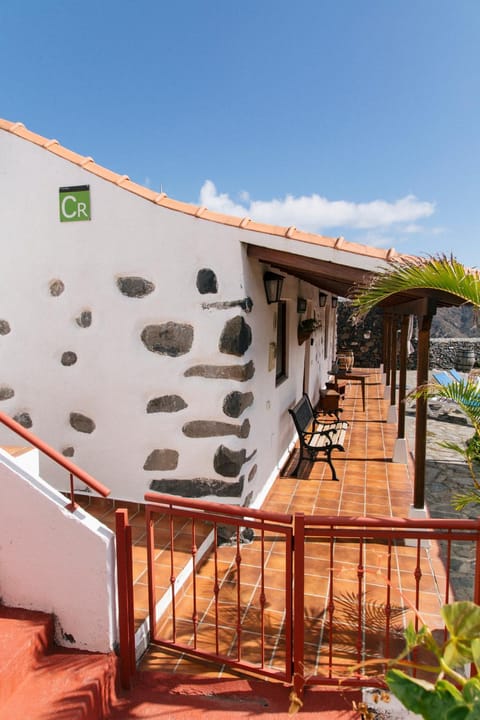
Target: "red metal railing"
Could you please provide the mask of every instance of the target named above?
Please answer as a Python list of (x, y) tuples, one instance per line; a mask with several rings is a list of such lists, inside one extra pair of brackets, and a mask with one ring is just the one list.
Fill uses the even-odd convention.
[(120, 679), (123, 688), (127, 689), (131, 688), (131, 680), (136, 670), (135, 635), (134, 601), (133, 592), (132, 528), (128, 520), (128, 510), (123, 508), (115, 510), (116, 542), (117, 577), (118, 597), (118, 616), (120, 656)]
[[(151, 641), (160, 646), (292, 684), (299, 698), (308, 684), (384, 687), (381, 677), (386, 659), (395, 657), (404, 649), (404, 629), (411, 619), (414, 625), (440, 623), (440, 607), (454, 599), (457, 581), (452, 568), (460, 545), (473, 545), (476, 571), (467, 590), (468, 598), (480, 604), (480, 520), (422, 520), (277, 514), (208, 502), (148, 493), (146, 511)], [(199, 558), (199, 545), (209, 535), (209, 552)], [(182, 575), (187, 572), (190, 578), (182, 585)]]
[[(383, 659), (396, 657), (404, 647), (403, 631), (410, 619), (418, 631), (420, 625), (439, 621), (439, 611), (442, 605), (454, 600), (456, 581), (452, 569), (452, 561), (460, 545), (473, 544), (475, 551), (471, 558), (475, 568), (469, 587), (462, 590), (476, 603), (480, 603), (480, 520), (435, 519), (413, 520), (386, 517), (362, 518), (311, 516), (296, 514), (294, 522), (295, 552), (294, 632), (295, 690), (301, 696), (305, 684), (338, 685), (345, 682), (351, 686), (384, 686), (380, 676), (385, 666)], [(316, 618), (312, 618), (312, 607), (308, 607), (306, 581), (314, 573), (317, 590), (315, 606)]]
[(70, 476), (70, 495), (71, 501), (67, 508), (73, 512), (77, 506), (74, 493), (74, 477), (76, 477), (97, 493), (104, 497), (108, 496), (112, 492), (109, 488), (102, 484), (88, 473), (64, 456), (14, 420), (0, 411), (0, 422), (58, 464), (66, 469)]
[[(292, 615), (292, 516), (152, 493), (146, 493), (147, 544), (149, 571), (149, 610), (152, 642), (166, 648), (174, 648), (209, 661), (226, 664), (285, 682), (291, 682), (292, 652), (291, 622), (284, 621)], [(258, 574), (247, 560), (245, 550), (250, 532), (258, 540)], [(198, 557), (198, 545), (201, 538), (205, 540), (210, 533), (211, 541), (208, 563)], [(184, 565), (191, 570), (191, 585), (181, 588), (179, 574)], [(282, 546), (275, 563), (267, 555), (273, 541)], [(156, 605), (168, 590), (169, 600), (162, 614)], [(273, 572), (278, 582), (271, 588)]]

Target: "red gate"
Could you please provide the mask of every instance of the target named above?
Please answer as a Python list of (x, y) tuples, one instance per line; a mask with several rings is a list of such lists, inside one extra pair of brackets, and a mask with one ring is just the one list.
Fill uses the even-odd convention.
[(247, 670), (288, 683), (292, 680), (292, 516), (161, 495), (146, 494), (147, 547), (149, 568), (149, 610), (152, 643), (233, 667)]
[(174, 651), (292, 684), (300, 697), (306, 684), (365, 686), (383, 686), (382, 676), (386, 658), (396, 657), (404, 646), (403, 632), (410, 620), (417, 628), (424, 623), (441, 630), (439, 609), (458, 595), (455, 560), (470, 545), (472, 570), (460, 593), (480, 604), (480, 520), (455, 520), (329, 517), (280, 514), (150, 493), (145, 496), (146, 507), (150, 629), (152, 643)]

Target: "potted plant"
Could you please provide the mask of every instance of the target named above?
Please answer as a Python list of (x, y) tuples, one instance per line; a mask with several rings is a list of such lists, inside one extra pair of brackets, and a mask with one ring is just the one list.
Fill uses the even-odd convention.
[[(402, 704), (405, 708), (427, 720), (477, 720), (480, 716), (480, 607), (471, 601), (458, 601), (443, 606), (441, 610), (448, 636), (439, 638), (425, 625), (416, 631), (412, 622), (405, 632), (406, 646), (404, 652), (397, 658), (388, 662), (389, 666), (385, 678), (389, 690)], [(372, 720), (376, 715), (363, 703), (353, 705), (363, 720)], [(421, 660), (416, 660), (416, 653), (419, 649), (425, 654)], [(412, 672), (415, 668), (424, 677), (413, 677)]]
[(311, 336), (312, 333), (321, 326), (321, 323), (314, 318), (311, 318), (300, 321), (299, 323), (297, 331), (299, 345), (300, 345)]

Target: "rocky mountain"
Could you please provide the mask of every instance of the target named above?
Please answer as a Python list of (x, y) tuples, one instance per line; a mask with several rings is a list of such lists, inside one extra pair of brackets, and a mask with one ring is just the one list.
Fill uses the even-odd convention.
[(433, 319), (431, 330), (431, 337), (443, 338), (480, 337), (480, 317), (479, 320), (479, 326), (475, 327), (472, 307), (466, 306), (443, 308), (438, 309), (436, 314)]

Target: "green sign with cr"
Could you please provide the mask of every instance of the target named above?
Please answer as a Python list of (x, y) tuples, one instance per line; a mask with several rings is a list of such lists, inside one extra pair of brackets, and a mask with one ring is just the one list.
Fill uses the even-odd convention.
[(60, 222), (73, 222), (91, 220), (90, 193), (90, 189), (89, 185), (79, 186), (63, 187), (59, 188), (59, 206)]

